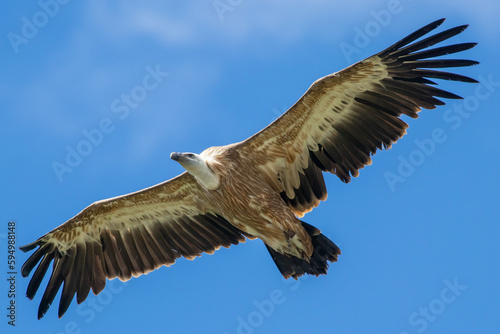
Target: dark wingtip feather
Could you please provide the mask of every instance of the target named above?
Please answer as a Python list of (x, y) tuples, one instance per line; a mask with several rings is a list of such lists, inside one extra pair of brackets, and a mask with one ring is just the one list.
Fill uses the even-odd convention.
[[(39, 306), (38, 313), (38, 319), (40, 319), (45, 315), (53, 301), (57, 293), (58, 292), (63, 281), (62, 277), (59, 276), (52, 279), (52, 277), (43, 296)], [(56, 274), (59, 275), (59, 273)]]
[(439, 27), (445, 20), (445, 18), (440, 19), (428, 24), (409, 35), (392, 45), (387, 48), (379, 53), (377, 55), (383, 58), (392, 52), (404, 46), (409, 44), (433, 30)]
[(47, 244), (49, 243), (43, 245), (32, 254), (25, 262), (21, 268), (21, 275), (24, 277), (28, 277), (31, 272), (33, 269), (40, 261), (45, 254), (53, 252), (54, 248), (55, 247), (51, 244)]
[(63, 289), (63, 293), (62, 295), (66, 298), (61, 297), (59, 305), (58, 314), (58, 316), (59, 320), (65, 314), (69, 307), (73, 299), (74, 295), (74, 294), (70, 296), (68, 295), (64, 296), (64, 287)]
[(40, 239), (37, 240), (29, 244), (22, 246), (19, 247), (20, 250), (24, 252), (27, 252), (35, 248), (41, 244), (41, 243)]
[(40, 260), (43, 255), (38, 252), (34, 252), (26, 261), (21, 268), (21, 273), (22, 277), (28, 277), (31, 272), (36, 265)]
[(44, 277), (50, 264), (54, 258), (55, 252), (51, 252), (46, 254), (35, 271), (29, 283), (27, 288), (26, 295), (31, 301), (37, 292)]
[(460, 30), (460, 33), (466, 30), (469, 26), (469, 24), (463, 24), (465, 25), (461, 25), (454, 28), (455, 29)]

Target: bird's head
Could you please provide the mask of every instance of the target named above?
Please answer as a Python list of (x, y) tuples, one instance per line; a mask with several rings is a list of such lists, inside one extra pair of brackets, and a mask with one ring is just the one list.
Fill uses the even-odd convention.
[(186, 169), (188, 169), (188, 167), (194, 167), (199, 166), (205, 163), (204, 159), (199, 155), (194, 153), (187, 152), (185, 153), (173, 152), (170, 156), (171, 159), (178, 162), (179, 163)]
[(217, 189), (220, 185), (219, 178), (209, 167), (206, 160), (202, 156), (198, 154), (188, 152), (184, 153), (173, 152), (170, 156), (171, 159), (178, 162), (183, 167), (192, 175), (203, 185), (207, 188), (213, 190)]

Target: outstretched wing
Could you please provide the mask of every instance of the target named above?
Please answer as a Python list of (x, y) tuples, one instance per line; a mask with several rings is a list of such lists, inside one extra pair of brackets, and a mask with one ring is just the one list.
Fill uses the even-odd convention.
[(283, 115), (259, 133), (238, 144), (237, 149), (247, 156), (251, 156), (263, 175), (295, 213), (301, 216), (326, 199), (327, 194), (322, 171), (327, 171), (337, 175), (343, 182), (349, 182), (351, 176), (358, 177), (358, 170), (371, 163), (371, 156), (379, 149), (388, 148), (406, 133), (407, 124), (399, 118), (403, 114), (416, 119), (421, 108), (432, 109), (445, 103), (436, 98), (461, 99), (458, 95), (436, 88), (430, 78), (468, 82), (478, 82), (473, 79), (457, 74), (430, 69), (476, 65), (477, 61), (454, 59), (436, 59), (432, 58), (471, 49), (477, 43), (463, 43), (423, 50), (460, 33), (468, 26), (459, 26), (418, 41), (416, 40), (438, 27), (445, 19), (440, 19), (420, 29), (383, 51), (343, 70), (317, 80), (299, 100)]
[(45, 314), (62, 284), (64, 283), (59, 306), (59, 318), (65, 313), (75, 294), (78, 304), (85, 300), (91, 289), (95, 295), (102, 291), (106, 283), (106, 278), (111, 279), (117, 277), (123, 281), (145, 274), (163, 265), (170, 266), (181, 256), (192, 260), (203, 252), (211, 254), (222, 246), (226, 247), (246, 241), (242, 232), (211, 210), (206, 208), (198, 184), (190, 174), (185, 173), (173, 179), (138, 192), (94, 203), (65, 223), (28, 245), (21, 247), (24, 252), (37, 248), (22, 267), (22, 275), (26, 278), (38, 263), (27, 289), (27, 297), (33, 299), (52, 261), (53, 263), (51, 277), (42, 298), (38, 312), (39, 319)]

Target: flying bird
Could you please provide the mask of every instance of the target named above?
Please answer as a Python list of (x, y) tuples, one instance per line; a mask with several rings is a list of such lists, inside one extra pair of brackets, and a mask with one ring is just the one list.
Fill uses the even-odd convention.
[(322, 172), (334, 173), (345, 183), (358, 176), (360, 169), (371, 163), (371, 157), (379, 149), (387, 149), (405, 134), (408, 125), (400, 118), (403, 114), (416, 119), (421, 108), (432, 109), (444, 103), (437, 98), (462, 99), (456, 95), (438, 88), (431, 78), (476, 83), (472, 78), (439, 70), (443, 68), (469, 66), (479, 62), (464, 59), (436, 58), (470, 49), (477, 43), (463, 43), (429, 48), (464, 31), (468, 25), (458, 26), (421, 39), (443, 23), (443, 18), (427, 25), (384, 50), (347, 68), (317, 80), (291, 108), (267, 127), (246, 140), (225, 146), (207, 148), (201, 153), (172, 153), (170, 157), (185, 168), (185, 172), (163, 183), (129, 194), (95, 202), (69, 220), (33, 242), (20, 248), (26, 252), (37, 248), (22, 266), (22, 275), (27, 278), (36, 266), (27, 289), (27, 298), (33, 299), (51, 263), (52, 271), (38, 310), (39, 320), (46, 312), (62, 286), (58, 316), (63, 317), (76, 293), (76, 303), (83, 303), (91, 289), (96, 296), (104, 289), (107, 279), (118, 278), (123, 281), (148, 273), (162, 266), (170, 266), (181, 256), (191, 260), (203, 253), (211, 254), (222, 246), (227, 248), (249, 239), (259, 238), (263, 241), (284, 278), (297, 278), (305, 274), (318, 275), (327, 273), (328, 263), (336, 261), (341, 250), (318, 229), (299, 219), (328, 197)]

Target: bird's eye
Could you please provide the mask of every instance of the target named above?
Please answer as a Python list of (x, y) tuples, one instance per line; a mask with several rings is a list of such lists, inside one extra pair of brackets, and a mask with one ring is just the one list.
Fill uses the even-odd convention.
[(193, 158), (194, 156), (194, 154), (190, 153), (186, 155), (189, 157), (187, 158)]

